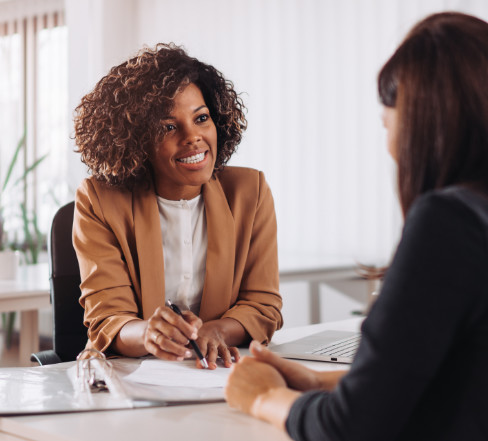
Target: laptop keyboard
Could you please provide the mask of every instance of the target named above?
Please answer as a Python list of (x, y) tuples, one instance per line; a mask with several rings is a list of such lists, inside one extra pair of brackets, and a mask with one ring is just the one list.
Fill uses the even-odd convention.
[(361, 335), (359, 334), (354, 336), (323, 346), (313, 349), (310, 353), (316, 355), (326, 355), (334, 357), (352, 357), (355, 353), (359, 345)]

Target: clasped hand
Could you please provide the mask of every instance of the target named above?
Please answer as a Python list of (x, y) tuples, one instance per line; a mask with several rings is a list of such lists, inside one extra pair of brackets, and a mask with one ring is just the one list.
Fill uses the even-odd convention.
[[(205, 323), (190, 311), (182, 311), (182, 316), (175, 313), (170, 307), (159, 307), (148, 321), (144, 339), (144, 345), (147, 351), (160, 359), (181, 361), (193, 356), (189, 340), (195, 340), (209, 365), (209, 369), (215, 369), (217, 365), (217, 358), (221, 357), (225, 367), (232, 367), (232, 356), (237, 363), (240, 357), (238, 349), (234, 347), (229, 347), (226, 343), (219, 319)], [(196, 366), (201, 367), (200, 363), (196, 359)]]
[(316, 389), (332, 390), (346, 371), (324, 372), (318, 372), (307, 368), (299, 363), (284, 359), (273, 353), (255, 341), (250, 346), (251, 357), (244, 357), (234, 367), (229, 377), (225, 390), (225, 396), (228, 404), (232, 407), (274, 424), (282, 429), (292, 403), (299, 397), (301, 392)]

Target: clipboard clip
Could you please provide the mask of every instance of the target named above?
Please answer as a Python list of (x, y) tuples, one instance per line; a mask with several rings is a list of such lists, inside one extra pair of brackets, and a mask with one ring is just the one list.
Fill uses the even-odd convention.
[[(79, 353), (76, 359), (76, 374), (78, 381), (81, 385), (82, 389), (90, 391), (91, 393), (108, 392), (109, 390), (106, 380), (107, 375), (110, 377), (112, 375), (113, 367), (112, 363), (106, 358), (105, 354), (95, 349), (88, 348)], [(97, 365), (102, 369), (97, 369)], [(100, 375), (100, 371), (102, 371), (102, 375)]]

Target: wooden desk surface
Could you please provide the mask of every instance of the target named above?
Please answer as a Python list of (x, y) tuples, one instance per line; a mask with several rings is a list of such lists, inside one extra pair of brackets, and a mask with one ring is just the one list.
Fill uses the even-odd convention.
[(16, 280), (0, 280), (0, 312), (4, 312), (21, 311), (21, 316), (19, 362), (22, 366), (27, 366), (31, 365), (30, 358), (30, 354), (39, 350), (38, 310), (50, 307), (50, 294), (49, 271), (47, 263), (34, 265), (25, 265), (20, 267), (17, 276)]

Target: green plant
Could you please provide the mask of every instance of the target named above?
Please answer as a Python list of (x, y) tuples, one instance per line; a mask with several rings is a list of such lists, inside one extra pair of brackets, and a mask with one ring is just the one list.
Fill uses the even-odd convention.
[(39, 230), (37, 219), (37, 215), (34, 211), (29, 217), (25, 204), (21, 204), (24, 238), (23, 242), (18, 249), (24, 253), (26, 263), (31, 264), (38, 263), (40, 253), (46, 245), (46, 236)]
[[(11, 182), (12, 175), (18, 162), (18, 160), (20, 153), (25, 146), (26, 140), (26, 129), (24, 132), (18, 143), (8, 166), (5, 178), (0, 188), (0, 251), (7, 248), (12, 248), (16, 245), (12, 241), (8, 239), (5, 229), (5, 220), (3, 216), (5, 194), (9, 191), (14, 191), (19, 184), (24, 183), (28, 175), (39, 166), (40, 163), (45, 160), (48, 154), (46, 154), (35, 160), (30, 166), (26, 167), (18, 178)], [(21, 203), (21, 210), (24, 226), (24, 234), (26, 233), (26, 229), (30, 231), (29, 226), (25, 223), (28, 219), (25, 204)], [(34, 213), (34, 218), (35, 222), (34, 227), (37, 232), (37, 219)], [(26, 236), (26, 241), (28, 238), (26, 234)]]
[[(39, 164), (47, 157), (47, 153), (34, 161), (30, 166), (26, 167), (18, 178), (12, 181), (12, 177), (21, 151), (25, 146), (26, 140), (26, 129), (17, 144), (16, 148), (7, 168), (5, 178), (0, 187), (0, 251), (7, 249), (19, 250), (23, 252), (27, 263), (37, 263), (39, 252), (41, 251), (44, 241), (44, 236), (40, 231), (37, 224), (37, 217), (35, 212), (30, 217), (24, 202), (20, 204), (24, 238), (23, 243), (20, 244), (8, 237), (5, 228), (5, 220), (3, 216), (4, 210), (5, 196), (8, 191), (14, 191), (18, 185), (25, 182), (28, 175), (39, 166)], [(13, 329), (16, 315), (16, 312), (4, 312), (2, 315), (2, 328), (6, 333), (6, 343), (7, 347), (11, 347)]]
[(16, 316), (16, 312), (3, 312), (2, 315), (2, 328), (5, 332), (5, 343), (8, 350), (11, 346), (12, 342), (13, 330)]

